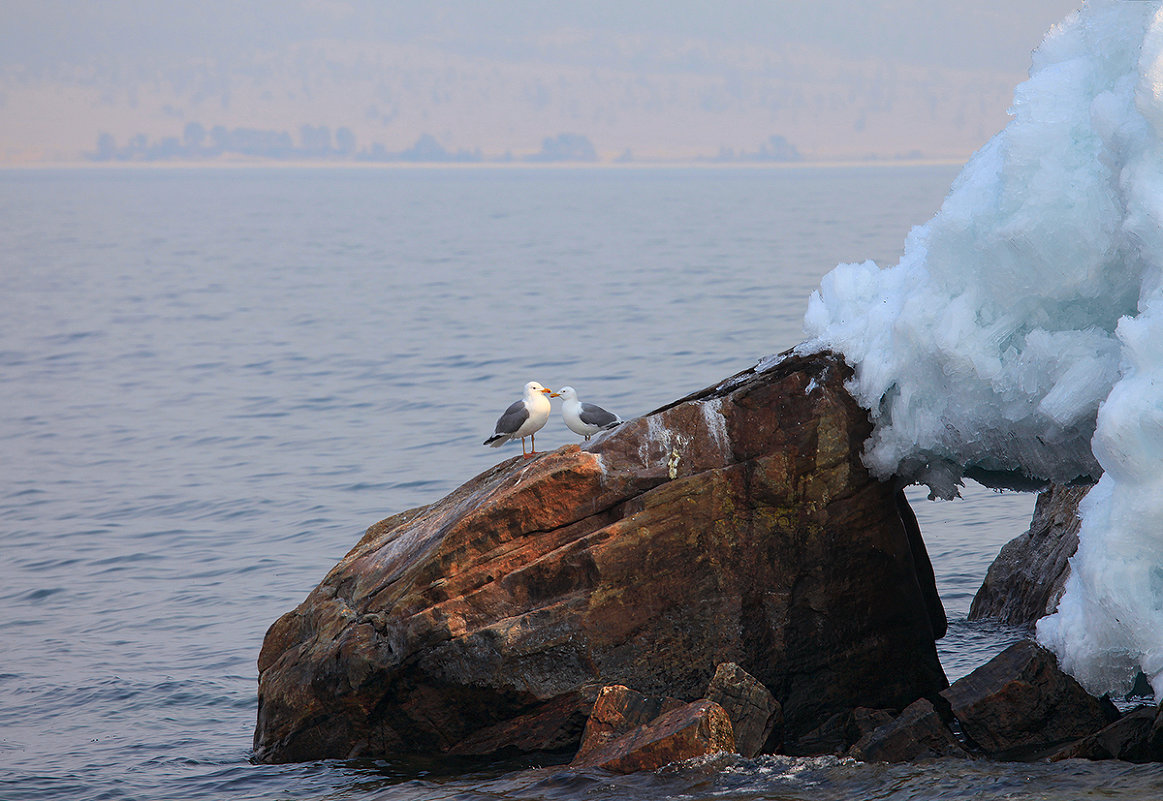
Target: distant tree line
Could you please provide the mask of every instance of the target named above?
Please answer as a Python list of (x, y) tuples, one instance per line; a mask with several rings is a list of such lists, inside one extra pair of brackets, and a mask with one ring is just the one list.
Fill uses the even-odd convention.
[[(332, 131), (328, 126), (303, 125), (300, 129), (297, 144), (289, 132), (239, 127), (229, 129), (220, 125), (207, 129), (198, 122), (189, 122), (181, 135), (152, 140), (142, 133), (134, 135), (122, 146), (107, 131), (98, 135), (94, 152), (86, 154), (90, 160), (101, 162), (200, 161), (236, 156), (282, 161), (297, 160), (326, 160), (365, 162), (456, 163), (501, 162), (597, 162), (597, 151), (587, 136), (573, 133), (563, 133), (543, 139), (540, 151), (517, 159), (508, 153), (500, 157), (486, 158), (479, 149), (450, 151), (430, 134), (425, 133), (410, 147), (400, 151), (389, 151), (381, 142), (358, 148), (355, 134), (345, 126)], [(799, 151), (782, 136), (773, 135), (755, 151), (735, 153), (731, 148), (722, 148), (717, 156), (706, 160), (719, 162), (802, 161)], [(634, 160), (627, 150), (617, 161), (624, 162)]]
[(782, 135), (771, 135), (755, 152), (741, 151), (737, 153), (733, 148), (721, 148), (719, 154), (712, 160), (718, 162), (796, 162), (804, 160), (796, 147), (792, 144)]
[(300, 130), (300, 144), (296, 146), (290, 134), (284, 131), (267, 130), (250, 128), (215, 126), (208, 130), (201, 123), (191, 122), (185, 126), (182, 137), (165, 137), (159, 140), (151, 140), (144, 134), (133, 135), (124, 146), (119, 146), (112, 134), (102, 132), (97, 139), (96, 150), (88, 156), (94, 161), (121, 161), (196, 160), (211, 159), (227, 155), (239, 155), (272, 159), (321, 158), (349, 158), (355, 155), (356, 143), (354, 134), (346, 127), (338, 129), (334, 135), (327, 126), (303, 126)]
[[(329, 127), (305, 125), (300, 128), (297, 145), (290, 132), (238, 127), (214, 126), (208, 130), (196, 121), (186, 124), (181, 138), (175, 136), (152, 140), (144, 134), (135, 134), (122, 146), (111, 133), (103, 132), (98, 136), (95, 150), (86, 156), (93, 161), (124, 161), (211, 160), (232, 155), (273, 160), (322, 160), (379, 162), (466, 163), (487, 161), (480, 150), (448, 150), (431, 134), (424, 134), (410, 147), (400, 151), (391, 151), (379, 142), (360, 149), (353, 131), (346, 127), (341, 127), (332, 132)], [(596, 150), (588, 138), (577, 134), (564, 133), (544, 139), (540, 152), (522, 158), (530, 162), (597, 161)], [(513, 161), (511, 154), (492, 160)]]

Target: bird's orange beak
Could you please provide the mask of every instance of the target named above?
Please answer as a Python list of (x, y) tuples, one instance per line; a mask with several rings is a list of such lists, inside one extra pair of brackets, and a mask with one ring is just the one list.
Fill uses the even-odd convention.
[(549, 395), (551, 397), (560, 397), (560, 393), (547, 390), (545, 390)]
[(540, 391), (542, 392), (549, 395), (551, 397), (557, 397), (558, 395), (547, 388), (544, 388)]

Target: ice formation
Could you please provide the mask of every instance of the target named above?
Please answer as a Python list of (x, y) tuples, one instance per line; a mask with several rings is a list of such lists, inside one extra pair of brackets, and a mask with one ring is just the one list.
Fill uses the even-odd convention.
[(1039, 637), (1057, 652), (1066, 668), (1093, 689), (1117, 688), (1141, 666), (1163, 697), (1163, 285), (1163, 12), (1160, 1), (1091, 0), (1050, 32), (1034, 56), (1029, 80), (1016, 88), (1010, 124), (967, 162), (935, 218), (910, 232), (900, 264), (885, 270), (870, 262), (840, 265), (824, 278), (805, 315), (806, 350), (829, 348), (840, 352), (856, 369), (850, 388), (877, 424), (864, 456), (873, 473), (926, 483), (935, 495), (952, 498), (963, 475), (1006, 486), (1102, 477), (1085, 504), (1080, 548), (1059, 611), (1039, 624)]

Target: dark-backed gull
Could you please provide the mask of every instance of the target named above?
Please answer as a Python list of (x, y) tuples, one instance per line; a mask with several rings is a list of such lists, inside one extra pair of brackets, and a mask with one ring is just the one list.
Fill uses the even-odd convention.
[(615, 427), (623, 421), (618, 416), (597, 405), (579, 401), (575, 389), (569, 385), (551, 394), (551, 397), (559, 397), (563, 398), (562, 415), (567, 426), (573, 432), (583, 436), (588, 441), (593, 434)]
[[(550, 390), (535, 382), (530, 382), (525, 385), (523, 399), (515, 402), (505, 411), (497, 421), (494, 434), (482, 443), (497, 448), (509, 440), (521, 438), (523, 455), (527, 457), (536, 454), (534, 434), (546, 424), (551, 411), (551, 404), (548, 398)], [(531, 439), (531, 449), (526, 453), (525, 440), (526, 435)]]

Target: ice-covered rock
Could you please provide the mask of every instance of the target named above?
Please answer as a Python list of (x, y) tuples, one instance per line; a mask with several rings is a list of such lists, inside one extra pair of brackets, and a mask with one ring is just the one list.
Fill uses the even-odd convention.
[(849, 387), (877, 423), (864, 458), (874, 474), (927, 483), (935, 496), (952, 497), (964, 475), (988, 484), (1015, 486), (1103, 477), (1084, 507), (1080, 546), (1059, 612), (1039, 624), (1039, 636), (1090, 689), (1116, 689), (1141, 667), (1163, 694), (1163, 383), (1163, 13), (1160, 2), (1090, 1), (1050, 32), (1034, 56), (1029, 80), (1016, 88), (1010, 124), (968, 162), (934, 219), (910, 232), (900, 264), (885, 270), (870, 262), (840, 265), (824, 278), (805, 315), (806, 350), (839, 350), (857, 371)]

